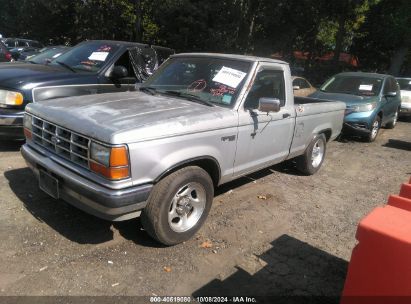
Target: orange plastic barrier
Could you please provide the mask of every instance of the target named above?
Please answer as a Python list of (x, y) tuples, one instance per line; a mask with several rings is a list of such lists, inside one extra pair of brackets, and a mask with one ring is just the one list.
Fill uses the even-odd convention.
[(359, 242), (353, 250), (341, 300), (341, 304), (366, 303), (411, 303), (411, 178), (410, 183), (401, 185), (400, 195), (391, 195), (388, 200), (388, 205), (376, 208), (361, 221), (357, 229), (356, 238)]

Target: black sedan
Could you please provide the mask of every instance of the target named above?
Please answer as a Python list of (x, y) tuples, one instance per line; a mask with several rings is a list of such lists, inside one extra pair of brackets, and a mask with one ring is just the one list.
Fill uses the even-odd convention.
[(67, 51), (71, 49), (70, 47), (64, 46), (50, 46), (42, 49), (32, 54), (26, 54), (24, 53), (20, 55), (20, 61), (24, 61), (37, 64), (45, 64), (49, 63), (56, 58), (67, 52)]
[(47, 64), (28, 63), (0, 64), (0, 138), (14, 139), (23, 137), (22, 119), (26, 103), (56, 98), (82, 95), (135, 90), (135, 84), (144, 81), (170, 54), (175, 53), (172, 49), (130, 42), (108, 41), (86, 41), (76, 46)]

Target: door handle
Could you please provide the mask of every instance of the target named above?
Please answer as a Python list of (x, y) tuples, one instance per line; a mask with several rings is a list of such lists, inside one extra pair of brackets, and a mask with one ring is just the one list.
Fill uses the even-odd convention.
[(289, 113), (284, 113), (283, 116), (283, 118), (287, 118), (291, 116), (291, 114)]

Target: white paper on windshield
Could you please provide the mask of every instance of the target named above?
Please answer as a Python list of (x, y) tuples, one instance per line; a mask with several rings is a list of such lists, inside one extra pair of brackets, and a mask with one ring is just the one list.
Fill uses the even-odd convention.
[(219, 72), (217, 74), (212, 80), (216, 82), (218, 82), (233, 88), (236, 88), (246, 75), (244, 72), (226, 67), (223, 66)]
[(88, 58), (89, 60), (100, 61), (105, 61), (107, 57), (109, 54), (109, 52), (93, 52)]
[(364, 91), (372, 91), (373, 87), (373, 85), (360, 85), (359, 88), (359, 90)]
[(58, 53), (53, 56), (52, 57), (53, 59), (58, 57), (63, 53)]
[(410, 86), (411, 85), (411, 81), (409, 81)]

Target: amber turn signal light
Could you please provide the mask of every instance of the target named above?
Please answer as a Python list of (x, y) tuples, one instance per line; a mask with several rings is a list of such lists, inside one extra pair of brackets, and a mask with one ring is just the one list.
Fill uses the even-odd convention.
[(129, 177), (129, 171), (128, 167), (112, 168), (114, 167), (106, 167), (103, 165), (94, 162), (90, 162), (90, 169), (94, 172), (99, 174), (109, 179), (113, 180), (117, 180), (124, 179)]
[(110, 158), (110, 167), (115, 167), (128, 166), (128, 161), (129, 163), (128, 156), (128, 152), (126, 147), (124, 146), (120, 146), (122, 147), (114, 147), (111, 149)]
[(27, 139), (31, 140), (32, 138), (32, 132), (29, 130), (25, 128), (24, 129), (24, 134)]

